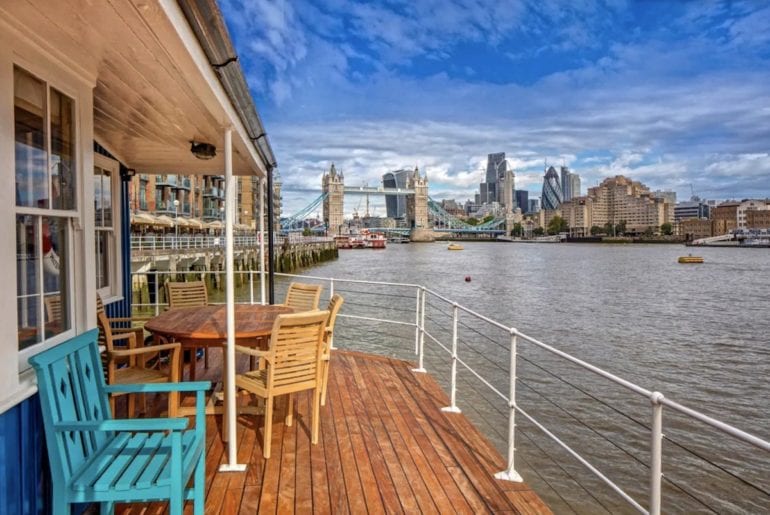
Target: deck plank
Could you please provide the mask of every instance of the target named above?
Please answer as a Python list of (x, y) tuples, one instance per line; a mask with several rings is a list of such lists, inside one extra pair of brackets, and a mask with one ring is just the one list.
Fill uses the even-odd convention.
[[(206, 492), (205, 513), (341, 513), (519, 513), (524, 515), (549, 514), (550, 510), (527, 484), (498, 481), (492, 475), (504, 467), (506, 461), (463, 414), (444, 414), (439, 409), (448, 404), (448, 396), (429, 375), (411, 373), (412, 364), (400, 360), (354, 352), (335, 351), (332, 358), (327, 403), (322, 409), (318, 446), (310, 443), (311, 396), (307, 392), (295, 397), (296, 413), (291, 428), (284, 425), (285, 400), (278, 400), (273, 419), (272, 459), (263, 459), (263, 416), (241, 415), (238, 428), (238, 462), (249, 464), (246, 473), (219, 473), (218, 466), (227, 460), (227, 448), (221, 439), (221, 417), (207, 417)], [(167, 503), (119, 505), (116, 514), (167, 514)], [(207, 370), (198, 364), (198, 377), (215, 380), (221, 368), (221, 353), (211, 353), (211, 367)], [(157, 416), (165, 408), (161, 402), (152, 404), (150, 415)], [(239, 367), (245, 367), (247, 358), (239, 357)], [(191, 503), (187, 503), (184, 513), (191, 513)], [(254, 401), (242, 395), (241, 402)]]

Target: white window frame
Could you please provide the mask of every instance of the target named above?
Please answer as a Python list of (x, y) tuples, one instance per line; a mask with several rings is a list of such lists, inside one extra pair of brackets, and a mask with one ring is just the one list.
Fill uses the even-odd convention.
[[(111, 172), (111, 178), (112, 224), (111, 231), (113, 235), (108, 258), (108, 272), (109, 282), (107, 286), (96, 290), (105, 304), (123, 299), (122, 286), (121, 227), (121, 206), (122, 184), (119, 175), (119, 162), (103, 155), (94, 153), (94, 169), (98, 167)], [(104, 229), (94, 226), (95, 233)], [(90, 179), (92, 180), (96, 170), (92, 170)], [(96, 248), (94, 248), (94, 257), (96, 258)]]
[[(52, 337), (23, 349), (18, 349), (18, 338), (15, 342), (18, 360), (18, 369), (20, 376), (30, 371), (28, 359), (32, 356), (66, 341), (77, 334), (77, 324), (75, 308), (76, 299), (76, 273), (75, 262), (77, 240), (75, 234), (83, 209), (82, 184), (83, 176), (80, 172), (83, 168), (83, 158), (81, 150), (82, 137), (79, 96), (76, 91), (45, 73), (39, 68), (21, 60), (14, 60), (13, 66), (22, 70), (42, 81), (46, 89), (45, 123), (46, 127), (46, 152), (50, 154), (51, 147), (50, 138), (50, 97), (52, 88), (67, 96), (73, 103), (75, 142), (75, 171), (76, 183), (74, 192), (75, 210), (68, 210), (22, 206), (14, 205), (12, 209), (15, 217), (21, 215), (30, 215), (40, 217), (55, 217), (67, 221), (67, 237), (66, 246), (69, 256), (66, 260), (68, 279), (67, 301), (65, 304), (68, 310), (67, 315), (70, 325), (68, 329)], [(18, 321), (18, 306), (13, 316)], [(49, 193), (51, 186), (51, 179), (49, 175)], [(14, 288), (19, 283), (15, 282)]]

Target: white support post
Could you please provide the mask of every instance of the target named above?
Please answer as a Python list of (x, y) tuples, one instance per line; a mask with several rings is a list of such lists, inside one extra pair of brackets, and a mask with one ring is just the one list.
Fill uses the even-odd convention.
[(254, 277), (253, 270), (248, 270), (249, 277), (250, 299), (250, 304), (253, 305), (254, 303)]
[(516, 387), (516, 372), (517, 332), (515, 328), (510, 329), (511, 338), (510, 351), (509, 378), (510, 382), (509, 387), (509, 416), (508, 439), (508, 451), (507, 456), (508, 462), (506, 470), (494, 474), (496, 479), (518, 482), (523, 482), (522, 477), (516, 472), (514, 467), (515, 449), (515, 433)]
[(650, 515), (660, 515), (661, 511), (661, 495), (662, 471), (662, 442), (663, 438), (662, 427), (662, 411), (663, 407), (662, 402), (664, 395), (658, 392), (653, 392), (650, 397), (652, 408), (651, 441), (650, 488), (650, 500), (649, 511)]
[(421, 289), (418, 285), (416, 292), (415, 325), (415, 348), (414, 352), (416, 356), (419, 352), (419, 337), (420, 331), (419, 327), (420, 317), (420, 305), (421, 293)]
[(225, 233), (226, 237), (225, 254), (226, 308), (227, 317), (226, 324), (227, 333), (226, 350), (225, 385), (226, 421), (225, 426), (227, 434), (228, 456), (227, 463), (222, 464), (218, 470), (225, 472), (238, 472), (246, 470), (246, 464), (237, 464), (237, 430), (235, 372), (235, 322), (233, 224), (236, 211), (236, 186), (232, 168), (232, 127), (226, 127), (224, 132), (225, 178), (226, 197), (225, 202)]
[[(334, 295), (334, 280), (332, 277), (330, 280), (330, 300)], [(334, 346), (334, 337), (332, 333), (330, 341), (330, 350), (334, 350), (338, 349)]]
[(426, 369), (424, 367), (424, 332), (425, 308), (426, 288), (421, 286), (421, 297), (419, 306), (419, 314), (418, 333), (419, 331), (418, 367), (412, 370), (413, 372), (420, 373), (426, 373)]
[(259, 179), (259, 196), (260, 200), (259, 205), (259, 245), (260, 265), (259, 269), (260, 273), (260, 286), (261, 304), (266, 305), (265, 270), (265, 256), (264, 252), (265, 248), (264, 242), (265, 232), (264, 222), (265, 188), (265, 183), (266, 179)]
[(458, 357), (457, 353), (458, 341), (458, 328), (459, 310), (458, 305), (455, 301), (453, 304), (453, 322), (452, 345), (451, 385), (450, 400), (450, 406), (441, 408), (442, 412), (459, 413), (462, 411), (456, 406), (456, 392), (457, 386), (456, 382), (457, 370), (457, 363)]

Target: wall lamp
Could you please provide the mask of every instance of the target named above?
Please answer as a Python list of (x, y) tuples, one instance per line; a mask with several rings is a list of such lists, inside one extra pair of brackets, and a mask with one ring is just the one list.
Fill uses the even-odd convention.
[(126, 168), (122, 166), (120, 168), (120, 176), (122, 180), (126, 181), (130, 181), (136, 174), (136, 169), (130, 168)]
[(213, 144), (192, 141), (190, 150), (195, 157), (202, 160), (210, 160), (216, 156), (216, 148)]

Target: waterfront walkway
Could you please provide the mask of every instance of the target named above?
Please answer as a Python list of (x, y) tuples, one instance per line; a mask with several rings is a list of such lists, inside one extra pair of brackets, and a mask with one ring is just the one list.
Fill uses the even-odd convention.
[[(526, 484), (500, 481), (493, 478), (494, 473), (505, 468), (505, 460), (462, 414), (443, 414), (439, 409), (449, 403), (447, 396), (429, 375), (411, 373), (412, 363), (360, 353), (337, 351), (333, 354), (327, 404), (322, 410), (319, 443), (311, 446), (309, 435), (309, 395), (297, 395), (299, 414), (290, 428), (283, 425), (284, 403), (280, 403), (273, 422), (272, 459), (264, 460), (262, 456), (262, 417), (243, 415), (239, 418), (238, 461), (249, 465), (244, 473), (218, 473), (219, 464), (226, 462), (227, 451), (221, 441), (221, 417), (207, 416), (206, 514), (263, 513), (550, 513), (549, 509)], [(167, 512), (165, 503), (122, 505), (115, 511), (119, 514), (159, 514)], [(221, 363), (221, 351), (212, 351), (210, 370), (204, 370), (199, 362), (198, 377), (216, 379)], [(188, 502), (185, 513), (193, 512)]]

